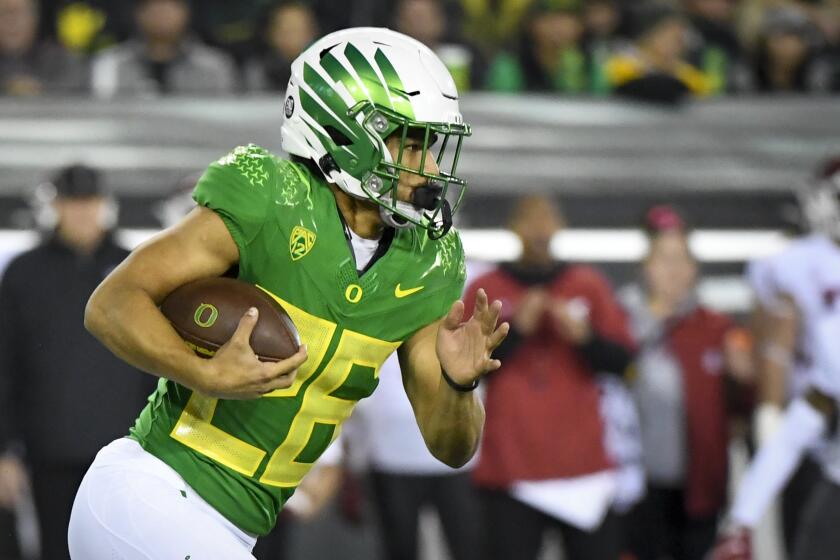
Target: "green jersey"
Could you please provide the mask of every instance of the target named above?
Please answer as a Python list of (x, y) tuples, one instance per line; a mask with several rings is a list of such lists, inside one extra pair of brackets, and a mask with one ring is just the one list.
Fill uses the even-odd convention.
[(194, 199), (214, 211), (223, 219), (239, 249), (239, 278), (262, 288), (274, 297), (290, 315), (308, 349), (309, 359), (300, 367), (293, 385), (255, 400), (242, 401), (213, 399), (163, 378), (130, 433), (147, 450), (175, 469), (203, 498), (244, 531), (260, 535), (270, 532), (278, 512), (319, 456), (336, 437), (357, 401), (372, 394), (377, 385), (380, 365), (410, 334), (440, 318), (460, 295), (465, 276), (462, 244), (454, 230), (439, 240), (430, 240), (423, 229), (397, 229), (388, 250), (363, 274), (358, 274), (333, 193), (324, 181), (305, 166), (278, 158), (254, 145), (239, 148), (209, 167), (195, 188)]

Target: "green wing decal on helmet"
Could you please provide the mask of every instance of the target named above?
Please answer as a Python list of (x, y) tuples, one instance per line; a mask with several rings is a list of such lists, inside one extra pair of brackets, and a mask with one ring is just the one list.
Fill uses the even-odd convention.
[(330, 52), (326, 52), (321, 58), (321, 65), (331, 78), (337, 82), (342, 83), (351, 95), (357, 102), (366, 98), (366, 94), (361, 85), (350, 73), (340, 61)]
[(316, 70), (306, 64), (304, 68), (304, 79), (318, 99), (314, 98), (301, 88), (300, 97), (302, 108), (321, 126), (312, 128), (337, 165), (360, 180), (365, 171), (376, 165), (379, 151), (355, 120), (348, 115), (348, 107), (337, 91), (326, 82)]
[(344, 54), (361, 81), (357, 80), (350, 72), (335, 56), (332, 52), (326, 51), (321, 58), (320, 65), (332, 79), (344, 85), (347, 90), (356, 102), (367, 100), (377, 105), (393, 109), (408, 118), (414, 118), (414, 113), (410, 100), (396, 71), (381, 50), (377, 50), (374, 60), (377, 64), (385, 81), (382, 80), (368, 60), (351, 44), (347, 44)]
[[(378, 65), (392, 94), (393, 108), (398, 112), (413, 120), (414, 114), (410, 101), (410, 98), (396, 70), (381, 49), (378, 49), (374, 57), (375, 61)], [(403, 103), (408, 107), (402, 107)]]
[(307, 94), (305, 90), (301, 90), (301, 101), (306, 112), (316, 117), (317, 122), (323, 126), (334, 126), (353, 140), (357, 138), (355, 127), (349, 122), (347, 113), (348, 107), (337, 91), (324, 80), (319, 73), (306, 63), (304, 70), (304, 80), (318, 97), (323, 105), (320, 104)]
[[(408, 118), (414, 119), (414, 112), (409, 98), (403, 90), (401, 81), (391, 66), (391, 71), (395, 80), (392, 84), (383, 82), (372, 66), (359, 50), (351, 44), (348, 44), (345, 50), (345, 56), (368, 88), (369, 98), (374, 104), (392, 109)], [(381, 58), (387, 60), (383, 53)], [(381, 50), (377, 50), (377, 54), (381, 54)]]

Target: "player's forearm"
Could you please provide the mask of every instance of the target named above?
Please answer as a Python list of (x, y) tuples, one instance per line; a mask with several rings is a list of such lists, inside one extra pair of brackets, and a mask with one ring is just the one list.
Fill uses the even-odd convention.
[(798, 334), (798, 316), (795, 303), (786, 298), (773, 313), (767, 310), (760, 312), (765, 324), (755, 330), (758, 371), (758, 395), (761, 402), (783, 407), (787, 400), (788, 379), (793, 367)]
[(790, 364), (786, 365), (773, 358), (769, 358), (765, 355), (759, 359), (758, 394), (759, 403), (754, 414), (753, 424), (756, 437), (759, 445), (766, 443), (777, 431), (781, 422), (787, 394), (787, 381)]
[(791, 404), (786, 411), (781, 427), (771, 440), (761, 447), (740, 484), (731, 513), (732, 521), (738, 525), (753, 528), (758, 524), (768, 505), (781, 490), (792, 475), (806, 450), (813, 446), (826, 430), (827, 422), (823, 415), (808, 402), (799, 398)]
[(758, 389), (760, 402), (772, 404), (779, 407), (784, 407), (787, 400), (787, 383), (788, 377), (792, 364), (792, 359), (789, 359), (784, 365), (776, 359), (764, 357), (759, 363)]
[(140, 288), (108, 285), (107, 281), (90, 297), (85, 314), (85, 327), (117, 356), (139, 369), (160, 377), (171, 379), (191, 389), (203, 392), (206, 388), (201, 374), (203, 363), (185, 344), (159, 310), (152, 298)]
[(424, 413), (424, 420), (421, 426), (424, 438), (429, 449), (436, 458), (451, 467), (456, 468), (463, 466), (475, 453), (479, 443), (484, 423), (485, 415), (483, 405), (475, 392), (458, 392), (451, 388), (441, 378), (436, 397)]

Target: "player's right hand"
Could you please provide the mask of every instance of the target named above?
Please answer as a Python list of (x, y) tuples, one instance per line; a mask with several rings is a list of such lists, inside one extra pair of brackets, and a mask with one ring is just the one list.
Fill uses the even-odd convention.
[(251, 347), (249, 341), (252, 332), (258, 320), (258, 311), (252, 307), (241, 319), (231, 339), (218, 350), (213, 358), (205, 361), (208, 370), (203, 377), (206, 384), (200, 391), (215, 398), (243, 400), (258, 398), (269, 392), (290, 387), (294, 381), (298, 369), (308, 358), (306, 345), (301, 345), (297, 353), (286, 359), (275, 363), (260, 361)]
[(707, 557), (707, 560), (752, 560), (752, 554), (751, 531), (747, 528), (743, 527), (733, 526), (721, 532), (713, 549)]
[(25, 468), (22, 463), (17, 457), (11, 456), (4, 456), (0, 458), (0, 508), (5, 509), (14, 509), (21, 499), (28, 482), (28, 478)]

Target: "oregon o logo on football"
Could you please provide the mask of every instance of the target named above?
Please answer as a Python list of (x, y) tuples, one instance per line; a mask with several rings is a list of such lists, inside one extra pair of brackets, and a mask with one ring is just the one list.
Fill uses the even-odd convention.
[[(203, 303), (196, 309), (194, 316), (194, 321), (199, 327), (208, 328), (212, 326), (216, 321), (218, 317), (218, 311), (216, 307), (211, 304)], [(209, 315), (206, 313), (209, 312)]]
[(363, 293), (362, 287), (357, 284), (350, 284), (346, 289), (345, 294), (345, 298), (351, 303), (357, 303), (361, 300)]

